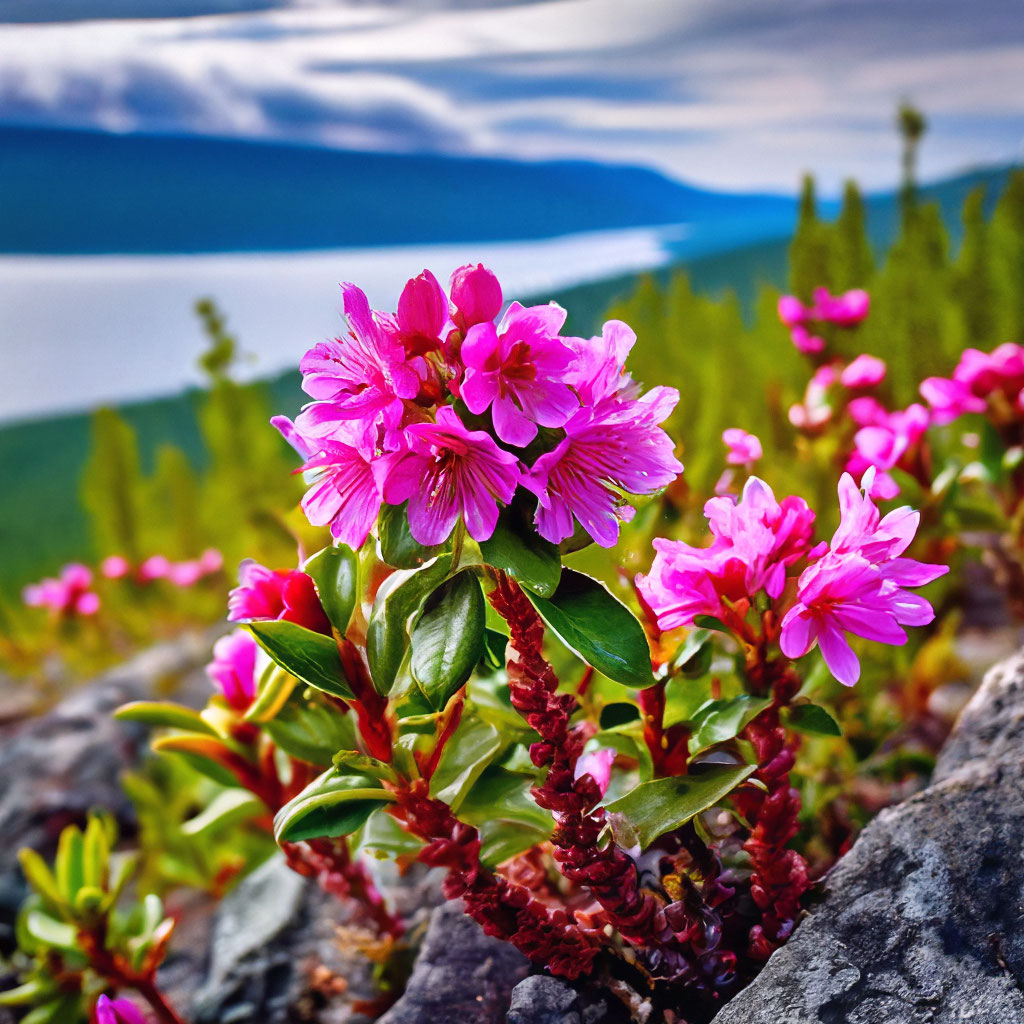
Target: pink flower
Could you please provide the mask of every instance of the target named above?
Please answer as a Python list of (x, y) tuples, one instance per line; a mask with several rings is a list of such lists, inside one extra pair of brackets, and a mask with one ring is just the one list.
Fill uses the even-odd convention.
[(195, 585), (203, 576), (202, 568), (198, 560), (190, 560), (171, 564), (168, 570), (166, 579), (174, 585), (184, 589)]
[(389, 504), (399, 504), (407, 500), (410, 531), (417, 542), (427, 546), (440, 543), (448, 538), (461, 514), (471, 538), (478, 541), (489, 539), (497, 524), (498, 502), (509, 503), (521, 477), (518, 459), (511, 453), (501, 450), (487, 432), (467, 430), (451, 406), (438, 409), (436, 423), (417, 423), (405, 429), (409, 450), (388, 457), (385, 464), (384, 497)]
[[(833, 676), (844, 685), (853, 685), (858, 680), (861, 666), (846, 637), (850, 633), (878, 642), (900, 645), (907, 641), (903, 626), (926, 625), (935, 615), (927, 600), (903, 588), (925, 585), (947, 572), (949, 567), (922, 563), (902, 556), (916, 533), (920, 515), (909, 508), (896, 509), (882, 519), (867, 493), (862, 493), (848, 474), (843, 475), (839, 487), (841, 522), (826, 555), (803, 571), (798, 583), (797, 601), (783, 619), (780, 642), (784, 655), (794, 658), (804, 655), (817, 643)], [(865, 479), (865, 492), (870, 491), (873, 473), (870, 469)]]
[(723, 432), (722, 439), (729, 450), (725, 461), (731, 465), (747, 465), (757, 461), (762, 457), (763, 451), (761, 443), (755, 435), (748, 433), (740, 428), (729, 428)]
[[(305, 354), (300, 364), (304, 388), (317, 402), (304, 409), (297, 421), (298, 429), (307, 436), (330, 436), (340, 422), (354, 420), (373, 444), (379, 427), (394, 431), (400, 426), (405, 409), (404, 402), (416, 397), (420, 388), (420, 374), (415, 366), (407, 361), (405, 348), (392, 329), (387, 329), (371, 312), (365, 294), (353, 285), (345, 283), (342, 287), (345, 313), (350, 327), (349, 337), (319, 344)], [(423, 303), (409, 299), (410, 316), (415, 311), (417, 324)]]
[(111, 580), (123, 578), (131, 572), (131, 564), (124, 556), (118, 555), (111, 555), (104, 559), (100, 568), (101, 574), (106, 578)]
[(975, 349), (968, 349), (964, 351), (951, 379), (935, 377), (927, 378), (921, 385), (921, 394), (933, 408), (935, 422), (942, 424), (950, 422), (965, 413), (984, 412), (987, 407), (987, 401), (993, 394), (1000, 393), (1009, 401), (1019, 406), (1024, 388), (1024, 347), (1014, 343), (1004, 343), (988, 354)]
[(824, 339), (819, 336), (811, 334), (805, 326), (799, 324), (791, 330), (791, 339), (795, 348), (803, 354), (816, 354), (822, 352), (825, 347)]
[(642, 398), (629, 403), (603, 402), (596, 409), (582, 408), (565, 424), (566, 437), (550, 452), (539, 457), (522, 482), (539, 497), (535, 521), (541, 536), (556, 544), (574, 534), (574, 518), (600, 546), (611, 547), (617, 542), (620, 522), (629, 522), (635, 511), (614, 488), (633, 494), (649, 494), (670, 483), (683, 469), (673, 453), (673, 442), (658, 425), (666, 419), (678, 401), (678, 392), (668, 388), (655, 388)]
[(410, 355), (420, 355), (438, 347), (445, 327), (449, 320), (449, 310), (447, 296), (430, 270), (424, 270), (421, 274), (407, 282), (399, 299), (396, 317), (403, 341)]
[(604, 323), (601, 336), (589, 339), (571, 338), (565, 340), (575, 353), (575, 361), (565, 380), (575, 388), (581, 405), (592, 408), (608, 398), (618, 401), (631, 401), (639, 397), (641, 388), (624, 369), (627, 358), (636, 341), (636, 334), (622, 321), (612, 320)]
[(140, 582), (147, 583), (166, 578), (170, 570), (171, 563), (165, 556), (157, 554), (147, 559), (140, 565), (138, 572), (138, 578)]
[(230, 705), (240, 711), (246, 710), (255, 698), (257, 687), (255, 673), (258, 645), (252, 636), (244, 630), (237, 630), (219, 639), (213, 646), (213, 660), (206, 668), (206, 673)]
[(124, 998), (111, 1000), (104, 994), (99, 997), (96, 1005), (94, 1018), (95, 1024), (148, 1024), (147, 1016), (131, 1001)]
[(610, 781), (611, 771), (616, 755), (616, 750), (609, 748), (599, 748), (585, 753), (577, 760), (573, 779), (578, 780), (585, 774), (589, 774), (596, 784), (602, 796), (606, 794)]
[(357, 550), (364, 542), (377, 521), (383, 497), (382, 481), (384, 465), (378, 457), (371, 442), (354, 424), (341, 424), (333, 438), (306, 438), (284, 417), (275, 417), (273, 423), (307, 457), (301, 471), (315, 475), (312, 484), (302, 499), (302, 507), (310, 523), (316, 526), (330, 525), (332, 536)]
[(495, 275), (481, 264), (470, 264), (459, 268), (452, 274), (450, 283), (451, 299), (456, 309), (455, 320), (464, 332), (475, 325), (493, 321), (500, 313), (503, 302), (502, 289)]
[(71, 563), (63, 567), (59, 578), (45, 578), (40, 583), (27, 586), (22, 593), (23, 602), (30, 607), (46, 607), (56, 614), (71, 617), (76, 615), (89, 616), (96, 614), (101, 606), (99, 596), (91, 590), (94, 575), (88, 567), (79, 563)]
[(812, 431), (822, 426), (832, 418), (833, 410), (829, 397), (829, 391), (838, 379), (836, 368), (832, 365), (827, 364), (818, 368), (808, 383), (803, 403), (791, 406), (789, 413), (790, 422), (798, 429)]
[(802, 303), (796, 296), (784, 295), (778, 299), (778, 315), (781, 322), (787, 327), (792, 328), (803, 324), (809, 319), (811, 310)]
[(904, 463), (912, 455), (931, 421), (928, 411), (916, 402), (903, 411), (884, 413), (872, 424), (860, 428), (854, 438), (855, 449), (847, 463), (846, 470), (859, 479), (869, 467), (874, 467), (878, 474), (872, 478), (871, 497), (888, 500), (899, 494), (899, 486), (888, 472)]
[(984, 413), (987, 407), (986, 399), (974, 395), (964, 382), (937, 377), (925, 378), (920, 387), (920, 393), (932, 408), (932, 419), (938, 425), (948, 424), (966, 413)]
[(472, 413), (481, 414), (490, 406), (495, 432), (503, 442), (525, 447), (538, 433), (538, 424), (547, 427), (561, 427), (580, 405), (564, 379), (573, 361), (573, 351), (557, 335), (565, 320), (566, 312), (555, 304), (528, 308), (513, 302), (498, 328), (488, 321), (469, 328), (461, 348), (461, 359), (466, 367), (459, 393)]
[(201, 554), (199, 558), (199, 564), (204, 575), (211, 575), (220, 571), (223, 567), (223, 556), (221, 552), (214, 548), (207, 548)]
[(308, 629), (330, 636), (332, 632), (329, 620), (321, 604), (312, 579), (300, 570), (271, 570), (247, 558), (239, 567), (240, 585), (229, 592), (228, 621), (281, 620), (294, 622)]
[(839, 296), (831, 296), (827, 289), (819, 288), (814, 291), (814, 305), (811, 318), (847, 328), (854, 326), (865, 319), (870, 309), (870, 296), (866, 291), (859, 289), (849, 291)]
[(880, 383), (885, 377), (887, 369), (883, 360), (867, 354), (862, 354), (854, 359), (850, 364), (843, 369), (840, 375), (840, 382), (844, 387), (852, 389), (860, 389), (874, 386)]
[(789, 496), (779, 503), (766, 483), (753, 476), (747, 481), (739, 503), (727, 496), (712, 498), (703, 507), (714, 539), (709, 547), (697, 548), (683, 542), (658, 538), (654, 540), (656, 555), (649, 575), (636, 577), (641, 595), (656, 615), (660, 628), (669, 630), (692, 622), (696, 615), (722, 616), (724, 610), (723, 599), (734, 605), (751, 602), (762, 589), (773, 599), (780, 597), (785, 587), (787, 568), (814, 553), (811, 548), (815, 515), (803, 499)]

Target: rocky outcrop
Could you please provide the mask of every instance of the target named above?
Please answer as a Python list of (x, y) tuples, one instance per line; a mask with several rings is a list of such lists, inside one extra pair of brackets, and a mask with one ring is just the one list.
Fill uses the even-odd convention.
[(964, 711), (943, 752), (931, 787), (874, 819), (828, 878), (821, 898), (784, 948), (775, 953), (758, 979), (717, 1015), (715, 1024), (941, 1024), (1003, 1024), (1024, 1019), (1024, 787), (1024, 655), (1017, 655), (993, 669)]

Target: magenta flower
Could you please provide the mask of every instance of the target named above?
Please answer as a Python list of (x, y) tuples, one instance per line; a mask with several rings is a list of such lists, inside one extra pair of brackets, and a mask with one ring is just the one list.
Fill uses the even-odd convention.
[(198, 560), (189, 560), (171, 564), (168, 570), (166, 578), (174, 585), (184, 589), (195, 585), (204, 575), (202, 568)]
[(577, 760), (574, 773), (574, 779), (578, 780), (585, 774), (590, 775), (596, 784), (601, 796), (605, 795), (609, 786), (612, 766), (616, 757), (616, 751), (611, 748), (602, 747), (585, 753)]
[(682, 464), (674, 457), (672, 440), (658, 425), (666, 419), (679, 400), (677, 390), (657, 387), (637, 401), (621, 403), (606, 400), (595, 409), (581, 408), (565, 425), (566, 437), (550, 452), (539, 457), (522, 482), (539, 497), (535, 521), (541, 536), (556, 544), (574, 534), (574, 518), (601, 547), (612, 547), (617, 542), (620, 522), (629, 522), (635, 511), (616, 489), (632, 494), (648, 494), (668, 485), (682, 470)]
[(493, 533), (498, 519), (498, 502), (509, 503), (521, 478), (518, 458), (499, 448), (488, 432), (467, 430), (451, 406), (438, 409), (436, 423), (415, 423), (404, 430), (409, 450), (388, 456), (384, 465), (384, 499), (390, 504), (399, 504), (407, 500), (410, 531), (417, 543), (429, 546), (443, 542), (449, 537), (459, 517), (463, 517), (468, 533), (477, 541), (488, 540)]
[(870, 496), (882, 500), (889, 500), (899, 495), (899, 487), (889, 471), (903, 464), (914, 452), (931, 421), (928, 411), (920, 404), (914, 403), (905, 410), (889, 413), (884, 412), (871, 424), (861, 427), (854, 437), (855, 448), (847, 463), (846, 470), (856, 478), (860, 478), (870, 466), (878, 472), (872, 477)]
[(811, 318), (846, 328), (857, 325), (867, 317), (870, 307), (870, 295), (865, 291), (860, 289), (852, 290), (838, 296), (831, 296), (827, 289), (819, 288), (814, 291), (814, 305), (811, 312)]
[(547, 427), (562, 427), (580, 404), (564, 379), (575, 358), (572, 350), (558, 335), (566, 316), (566, 312), (555, 304), (525, 308), (513, 302), (498, 328), (490, 322), (479, 323), (469, 329), (461, 348), (461, 358), (465, 366), (465, 375), (459, 386), (460, 394), (472, 413), (481, 414), (490, 406), (495, 432), (502, 441), (519, 446), (528, 445), (538, 433), (538, 424)]
[(760, 441), (755, 435), (748, 433), (740, 428), (727, 428), (722, 435), (722, 439), (729, 450), (725, 461), (730, 465), (748, 465), (760, 459), (763, 455), (763, 449)]
[(835, 366), (827, 364), (818, 368), (808, 383), (803, 403), (791, 406), (789, 410), (789, 421), (798, 429), (812, 431), (826, 424), (833, 416), (833, 409), (829, 397), (829, 391), (839, 378)]
[(919, 389), (922, 396), (932, 408), (932, 420), (938, 425), (948, 424), (966, 413), (984, 413), (987, 407), (986, 399), (975, 395), (963, 382), (937, 377), (929, 377), (922, 382)]
[(272, 570), (247, 558), (239, 567), (240, 585), (229, 592), (228, 621), (282, 620), (294, 622), (308, 629), (330, 636), (332, 632), (329, 620), (323, 609), (312, 579), (300, 570)]
[(255, 698), (257, 687), (255, 675), (258, 646), (251, 634), (244, 630), (237, 630), (219, 639), (213, 646), (213, 660), (206, 667), (207, 674), (231, 707), (241, 711), (246, 710)]
[(481, 264), (470, 264), (459, 268), (452, 274), (450, 284), (451, 299), (456, 309), (455, 319), (461, 330), (465, 331), (476, 325), (493, 321), (500, 313), (503, 302), (502, 289), (495, 275)]
[(166, 556), (157, 554), (148, 558), (140, 565), (137, 576), (140, 582), (147, 583), (166, 578), (170, 570), (171, 565), (170, 561)]
[(948, 423), (965, 413), (985, 412), (990, 396), (999, 393), (1020, 409), (1024, 390), (1024, 347), (1014, 343), (1005, 343), (987, 354), (975, 349), (968, 349), (964, 351), (951, 379), (935, 377), (927, 378), (920, 387), (921, 395), (932, 405), (935, 423)]
[(857, 357), (847, 366), (843, 369), (840, 375), (840, 383), (845, 387), (851, 389), (860, 389), (874, 386), (880, 383), (885, 378), (887, 370), (886, 365), (882, 359), (866, 354), (862, 354)]
[(817, 335), (813, 334), (803, 325), (799, 324), (791, 330), (791, 339), (795, 348), (803, 354), (816, 354), (822, 352), (825, 347), (824, 339)]
[(119, 998), (112, 1000), (104, 994), (99, 997), (96, 1005), (94, 1018), (95, 1024), (148, 1024), (148, 1018), (132, 1001), (124, 998)]
[[(402, 342), (373, 315), (364, 293), (352, 284), (342, 285), (344, 308), (350, 329), (349, 337), (322, 343), (307, 352), (300, 363), (304, 390), (317, 401), (303, 410), (296, 423), (303, 434), (316, 437), (330, 436), (340, 422), (354, 420), (371, 443), (375, 443), (379, 426), (391, 431), (400, 427), (405, 408), (404, 401), (414, 399), (419, 392), (421, 376), (416, 367), (409, 362)], [(410, 309), (421, 304), (410, 301)]]
[(450, 321), (448, 299), (434, 275), (428, 270), (424, 270), (421, 274), (407, 282), (399, 299), (396, 317), (397, 335), (409, 356), (420, 356), (439, 348)]
[(787, 327), (791, 328), (805, 324), (810, 317), (812, 311), (807, 307), (795, 296), (785, 295), (779, 297), (777, 309), (780, 321)]
[(722, 616), (724, 610), (723, 599), (731, 604), (750, 603), (762, 589), (773, 599), (780, 597), (785, 587), (787, 568), (815, 552), (811, 548), (815, 515), (803, 499), (790, 496), (778, 503), (768, 485), (756, 477), (749, 478), (738, 503), (728, 496), (712, 498), (703, 507), (714, 539), (709, 547), (697, 548), (683, 542), (658, 538), (654, 540), (656, 555), (649, 575), (636, 577), (641, 595), (655, 614), (660, 628), (667, 630), (691, 623), (696, 615)]
[(882, 518), (868, 495), (874, 470), (867, 471), (863, 493), (848, 474), (844, 474), (839, 485), (841, 520), (828, 553), (801, 573), (796, 602), (783, 618), (780, 645), (786, 657), (801, 657), (817, 643), (831, 673), (843, 685), (853, 685), (859, 677), (860, 666), (846, 636), (852, 634), (882, 643), (901, 645), (907, 641), (903, 626), (927, 625), (935, 615), (926, 599), (904, 588), (922, 586), (948, 572), (948, 567), (917, 562), (902, 555), (915, 536), (920, 516), (908, 507), (895, 510)]
[(101, 564), (100, 569), (101, 573), (105, 578), (113, 580), (123, 578), (131, 573), (131, 564), (124, 556), (118, 555), (111, 555), (104, 559)]
[(199, 558), (199, 562), (203, 575), (211, 575), (220, 571), (223, 567), (223, 554), (218, 550), (214, 548), (207, 548), (201, 554)]
[(636, 334), (622, 321), (612, 320), (604, 323), (601, 336), (586, 340), (577, 338), (565, 339), (575, 353), (575, 362), (565, 380), (576, 389), (582, 407), (593, 407), (606, 400), (631, 401), (639, 397), (641, 388), (624, 369), (627, 358), (636, 341)]
[(306, 460), (301, 468), (312, 482), (301, 503), (309, 522), (316, 526), (330, 526), (332, 537), (357, 550), (364, 542), (377, 521), (383, 497), (382, 474), (384, 467), (372, 444), (355, 424), (341, 424), (332, 438), (307, 438), (285, 417), (276, 417), (271, 421)]
[(23, 602), (30, 607), (45, 607), (57, 615), (70, 617), (77, 616), (90, 616), (96, 614), (100, 607), (100, 598), (91, 588), (93, 581), (92, 571), (86, 566), (79, 563), (70, 563), (62, 568), (59, 578), (45, 578), (37, 584), (26, 586), (22, 593)]

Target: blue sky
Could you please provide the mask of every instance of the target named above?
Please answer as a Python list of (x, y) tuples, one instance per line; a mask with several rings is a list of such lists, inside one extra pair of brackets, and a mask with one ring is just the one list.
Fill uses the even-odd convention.
[(895, 105), (906, 96), (925, 109), (932, 126), (921, 157), (924, 177), (936, 178), (971, 165), (1019, 159), (1024, 138), (1024, 4), (1017, 0), (569, 0), (493, 3), (458, 0), (371, 0), (336, 3), (305, 0), (0, 0), (0, 117), (1, 122), (99, 127), (115, 131), (167, 131), (308, 141), (347, 148), (421, 150), (534, 158), (568, 156), (652, 165), (676, 177), (718, 188), (791, 190), (802, 170), (814, 169), (829, 192), (850, 174), (869, 187), (887, 187), (895, 181), (898, 153), (892, 122)]

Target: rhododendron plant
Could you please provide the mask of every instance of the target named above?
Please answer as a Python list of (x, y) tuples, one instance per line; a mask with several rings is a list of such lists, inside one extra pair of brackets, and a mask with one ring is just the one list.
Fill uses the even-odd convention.
[[(168, 729), (155, 743), (259, 799), (289, 865), (352, 904), (356, 921), (388, 949), (406, 940), (405, 923), (374, 884), (374, 855), (443, 869), (443, 894), (461, 899), (468, 915), (556, 975), (614, 978), (682, 1019), (705, 1020), (793, 933), (812, 875), (794, 846), (801, 801), (790, 777), (800, 751), (796, 731), (837, 736), (838, 724), (802, 691), (815, 644), (840, 682), (853, 683), (858, 667), (848, 635), (893, 645), (932, 617), (929, 602), (912, 591), (945, 571), (907, 555), (919, 521), (907, 508), (883, 515), (849, 475), (840, 484), (841, 525), (829, 541), (815, 538), (816, 510), (799, 495), (777, 499), (766, 481), (749, 476), (738, 499), (725, 493), (706, 503), (707, 545), (657, 538), (650, 570), (612, 589), (564, 561), (592, 541), (611, 548), (636, 511), (632, 497), (665, 489), (683, 469), (662, 426), (679, 398), (669, 387), (644, 388), (625, 368), (636, 335), (617, 320), (591, 340), (562, 336), (565, 314), (559, 307), (510, 305), (500, 320), (503, 290), (487, 268), (471, 264), (453, 273), (449, 296), (426, 270), (406, 285), (393, 312), (373, 311), (359, 288), (343, 286), (350, 335), (311, 348), (300, 364), (311, 403), (295, 418), (274, 421), (299, 453), (310, 489), (302, 504), (321, 549), (304, 532), (299, 566), (275, 570), (247, 560), (229, 600), (229, 618), (243, 628), (218, 642), (209, 672), (215, 693), (203, 715), (164, 704), (127, 705), (119, 715)], [(795, 327), (819, 318), (847, 327), (867, 310), (860, 294), (816, 297), (814, 311), (788, 309)], [(728, 462), (748, 468), (763, 455), (757, 437), (727, 430)], [(845, 382), (860, 396), (880, 368), (863, 360)]]

